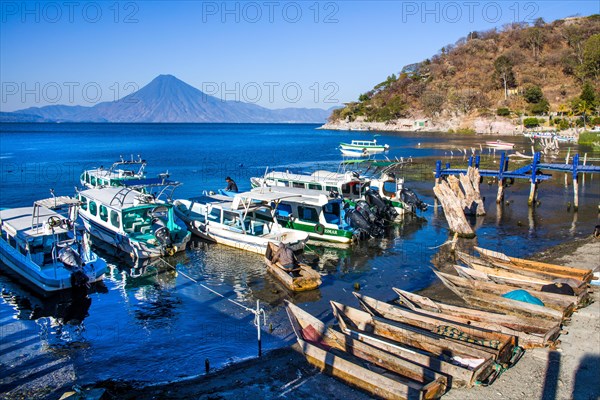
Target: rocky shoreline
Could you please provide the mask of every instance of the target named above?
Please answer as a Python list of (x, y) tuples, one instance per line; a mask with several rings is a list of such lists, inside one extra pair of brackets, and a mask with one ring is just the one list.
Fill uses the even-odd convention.
[[(401, 119), (385, 122), (366, 122), (362, 116), (353, 121), (341, 120), (326, 123), (318, 129), (325, 130), (362, 131), (399, 132), (455, 132), (468, 131), (480, 134), (498, 136), (521, 136), (524, 132), (524, 125), (516, 124), (510, 119), (501, 117), (472, 117), (468, 118), (456, 117), (452, 117), (445, 119), (431, 119), (423, 118)], [(561, 130), (561, 134), (568, 136), (573, 136), (578, 134), (576, 129)]]

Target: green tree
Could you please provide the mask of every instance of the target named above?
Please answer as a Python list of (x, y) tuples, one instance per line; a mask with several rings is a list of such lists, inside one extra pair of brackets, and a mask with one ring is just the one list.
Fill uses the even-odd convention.
[(585, 100), (579, 100), (576, 105), (575, 110), (576, 114), (578, 115), (582, 115), (583, 119), (583, 123), (584, 129), (587, 129), (587, 115), (592, 115), (595, 110), (594, 106), (590, 103)]
[(358, 100), (358, 101), (363, 102), (368, 101), (370, 99), (369, 95), (365, 93), (366, 94), (360, 94)]
[(590, 82), (586, 81), (583, 86), (582, 91), (579, 97), (582, 100), (586, 101), (590, 104), (595, 104), (596, 100), (596, 95), (593, 87), (590, 83)]
[(508, 88), (516, 87), (516, 81), (513, 70), (513, 65), (511, 60), (505, 55), (501, 55), (496, 59), (494, 63), (495, 75), (496, 81), (500, 80), (502, 87), (504, 88), (505, 100), (508, 98)]
[(535, 85), (531, 86), (529, 86), (525, 91), (523, 95), (524, 99), (530, 104), (535, 103), (539, 103), (544, 97), (542, 90), (539, 86)]
[(582, 74), (586, 77), (596, 80), (600, 80), (600, 33), (592, 36), (586, 41), (583, 47)]

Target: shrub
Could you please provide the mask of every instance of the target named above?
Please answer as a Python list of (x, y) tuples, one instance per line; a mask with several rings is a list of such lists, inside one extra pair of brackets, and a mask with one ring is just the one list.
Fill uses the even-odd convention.
[(458, 128), (456, 131), (457, 134), (473, 135), (476, 134), (475, 130), (471, 128)]
[(510, 109), (505, 107), (502, 107), (497, 109), (496, 114), (499, 116), (509, 116), (511, 112), (510, 113)]
[(538, 119), (534, 117), (529, 117), (531, 118), (525, 118), (523, 122), (524, 126), (527, 128), (531, 128), (539, 126), (540, 121)]
[(588, 131), (584, 132), (579, 135), (578, 144), (581, 145), (592, 145), (597, 142), (600, 142), (600, 132), (591, 132)]

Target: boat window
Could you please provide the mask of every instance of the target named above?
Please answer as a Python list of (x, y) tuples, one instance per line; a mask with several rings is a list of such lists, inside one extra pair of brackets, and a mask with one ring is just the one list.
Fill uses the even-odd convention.
[(349, 184), (343, 184), (342, 187), (342, 193), (345, 194), (350, 194), (351, 189)]
[(283, 203), (278, 206), (277, 211), (278, 217), (290, 217), (290, 216), (292, 213), (292, 208), (290, 204), (283, 204)]
[(14, 237), (9, 235), (8, 238), (8, 242), (11, 247), (16, 248), (16, 241)]
[(117, 228), (120, 228), (120, 220), (119, 213), (114, 210), (111, 210), (110, 213), (110, 221), (113, 226)]
[(315, 208), (309, 207), (299, 206), (298, 209), (299, 215), (299, 219), (303, 221), (314, 222), (318, 223), (319, 221), (319, 216)]
[(336, 202), (337, 203), (330, 203), (326, 204), (323, 208), (324, 215), (326, 222), (336, 224), (336, 225), (340, 223), (340, 218), (341, 208), (340, 203)]
[(81, 205), (81, 209), (85, 211), (86, 210), (88, 209), (87, 198), (83, 197), (85, 196), (80, 195), (79, 198), (82, 204)]
[(229, 225), (231, 226), (235, 226), (239, 219), (238, 216), (239, 216), (237, 213), (225, 211), (223, 213), (223, 224)]
[(208, 219), (212, 221), (215, 221), (220, 222), (221, 216), (221, 210), (217, 208), (212, 208), (210, 214), (208, 215)]
[(326, 186), (326, 191), (330, 192), (334, 191), (332, 192), (338, 192), (338, 188), (334, 186)]
[(383, 190), (384, 194), (388, 197), (391, 197), (395, 196), (395, 193), (397, 189), (396, 183), (393, 181), (387, 181), (383, 183)]
[(293, 182), (293, 187), (296, 188), (305, 188), (305, 184), (301, 182)]
[(92, 186), (96, 186), (96, 180), (95, 176), (91, 176), (90, 179), (90, 183)]
[(276, 182), (278, 185), (277, 186), (289, 187), (289, 182), (285, 180), (277, 180)]
[(103, 205), (100, 205), (100, 210), (99, 215), (102, 221), (108, 221), (108, 212), (107, 208)]
[(97, 206), (95, 201), (90, 201), (89, 204), (89, 211), (91, 215), (96, 216), (97, 214)]
[(356, 196), (359, 196), (360, 194), (360, 185), (358, 184), (356, 184), (352, 186), (352, 194)]
[(322, 189), (322, 185), (320, 184), (309, 183), (308, 188), (313, 190), (317, 190), (321, 191)]

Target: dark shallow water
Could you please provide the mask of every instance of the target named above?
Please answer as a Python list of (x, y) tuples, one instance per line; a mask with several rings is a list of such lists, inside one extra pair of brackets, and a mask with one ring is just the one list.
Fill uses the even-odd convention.
[[(393, 297), (392, 287), (419, 289), (429, 285), (434, 278), (429, 266), (449, 234), (442, 211), (431, 209), (394, 227), (382, 240), (372, 240), (347, 249), (310, 246), (307, 259), (325, 275), (320, 290), (291, 296), (265, 269), (262, 257), (195, 240), (187, 252), (167, 261), (179, 267), (179, 272), (157, 264), (133, 270), (110, 254), (103, 253), (112, 268), (98, 292), (91, 295), (92, 303), (82, 324), (62, 326), (69, 299), (42, 300), (23, 287), (0, 266), (1, 315), (21, 320), (23, 328), (33, 333), (29, 350), (64, 358), (73, 364), (78, 382), (85, 383), (107, 378), (164, 381), (203, 373), (205, 358), (215, 366), (256, 355), (256, 331), (251, 313), (219, 297), (186, 278), (184, 274), (246, 306), (254, 308), (259, 299), (267, 314), (267, 325), (263, 330), (263, 349), (281, 347), (293, 339), (283, 307), (285, 298), (304, 305), (317, 315), (328, 316), (330, 299), (356, 305), (352, 290), (358, 283), (363, 293), (387, 300)], [(338, 142), (373, 136), (365, 133), (315, 130), (313, 125), (140, 124), (0, 124), (0, 208), (28, 205), (38, 198), (48, 197), (50, 187), (58, 194), (72, 194), (82, 170), (102, 165), (108, 166), (120, 156), (141, 155), (149, 161), (148, 173), (168, 172), (185, 185), (176, 190), (176, 197), (186, 198), (207, 190), (225, 187), (224, 176), (233, 176), (242, 190), (250, 188), (248, 178), (263, 174), (266, 168), (309, 172), (318, 169), (336, 170), (340, 160)], [(563, 174), (555, 174), (553, 179), (540, 185), (540, 205), (533, 213), (527, 208), (528, 182), (517, 182), (506, 190), (506, 204), (498, 209), (494, 201), (497, 187), (484, 182), (482, 189), (488, 215), (477, 220), (477, 243), (485, 247), (501, 249), (521, 257), (569, 239), (589, 235), (598, 221), (598, 204), (600, 197), (600, 176), (586, 176), (580, 191), (580, 213), (567, 212), (567, 204), (572, 201), (572, 185), (565, 186)], [(429, 205), (433, 203), (432, 193), (434, 161), (440, 158), (459, 166), (467, 164), (459, 149), (477, 148), (491, 138), (475, 136), (443, 137), (428, 135), (382, 133), (377, 141), (391, 145), (388, 157), (413, 157), (417, 163), (405, 171), (407, 182)], [(493, 166), (499, 157), (484, 151), (483, 162)], [(531, 145), (523, 138), (514, 139), (522, 153)], [(4, 331), (3, 340), (9, 341), (14, 337)], [(26, 367), (11, 359), (15, 369)]]

